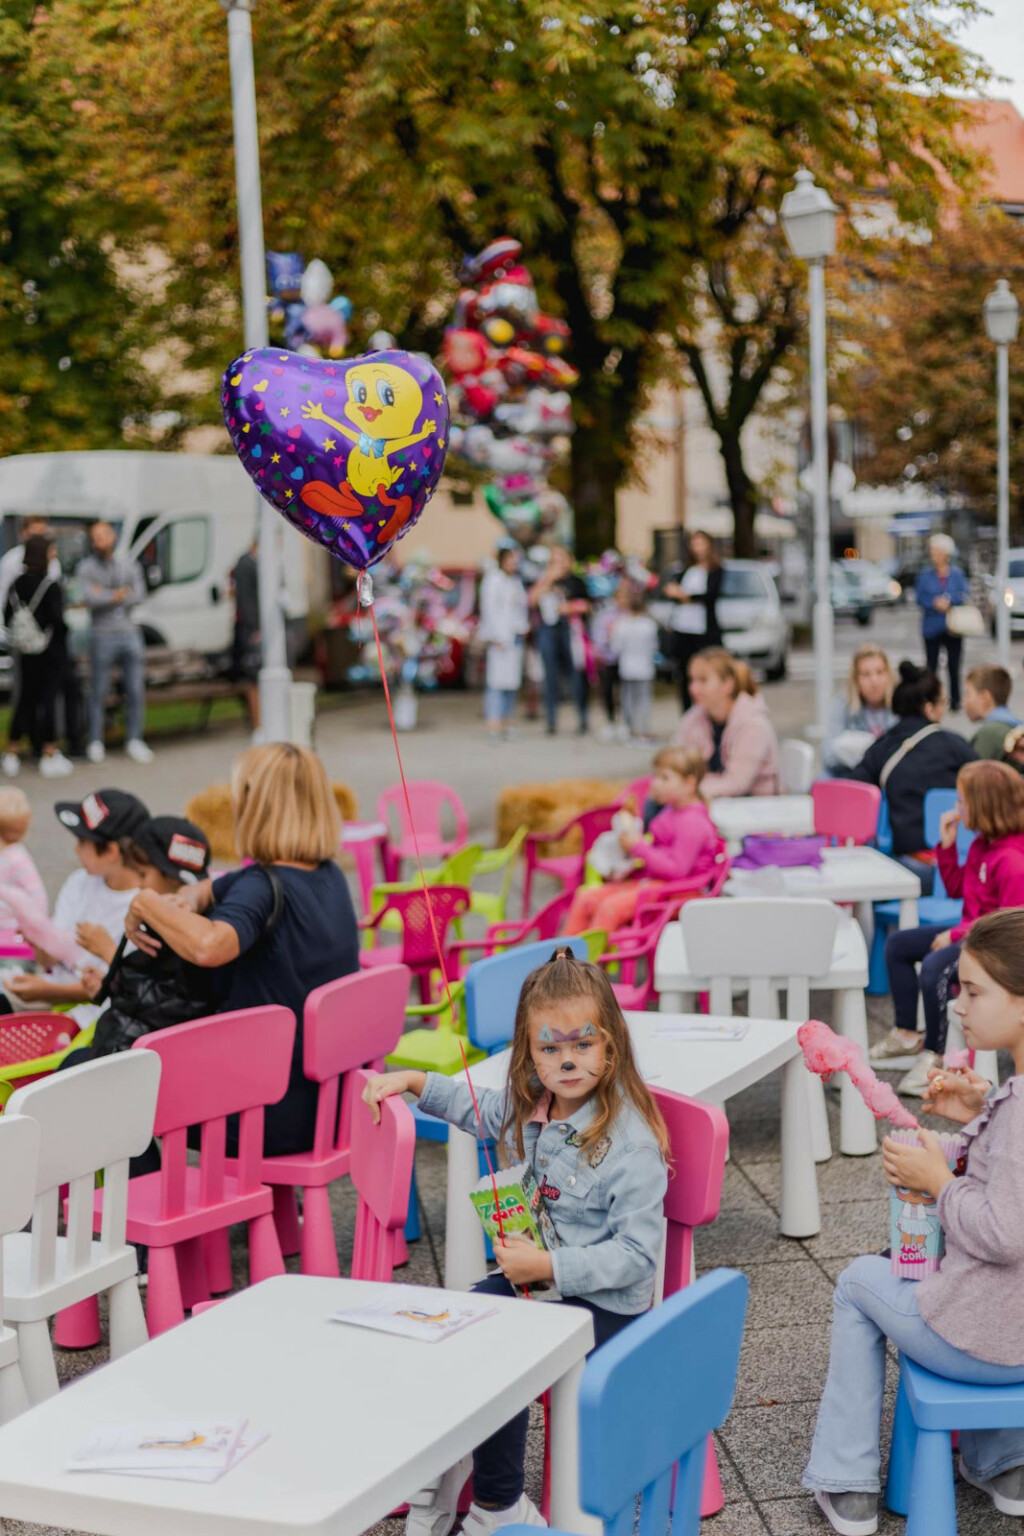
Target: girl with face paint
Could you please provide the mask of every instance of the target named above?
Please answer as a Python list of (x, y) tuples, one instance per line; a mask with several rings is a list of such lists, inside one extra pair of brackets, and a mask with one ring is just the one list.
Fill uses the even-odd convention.
[[(477, 1091), (483, 1132), (496, 1141), (502, 1166), (527, 1162), (540, 1189), (560, 1245), (541, 1251), (527, 1238), (511, 1238), (496, 1250), (498, 1271), (474, 1289), (511, 1297), (513, 1288), (555, 1282), (564, 1304), (586, 1306), (594, 1320), (595, 1347), (599, 1347), (651, 1304), (662, 1239), (663, 1202), (667, 1184), (668, 1137), (660, 1113), (637, 1068), (626, 1022), (604, 971), (563, 949), (527, 978), (519, 998), (506, 1089)], [(481, 1445), (473, 1455), (474, 1502), (462, 1525), (466, 1536), (487, 1536), (505, 1524), (545, 1524), (523, 1490), (527, 1419), (525, 1411)], [(416, 1094), (421, 1108), (474, 1135), (479, 1128), (466, 1082), (432, 1073), (401, 1071), (371, 1078), (363, 1097), (379, 1119), (379, 1101), (395, 1092)], [(467, 1464), (450, 1469), (438, 1483), (411, 1497), (406, 1536), (447, 1536), (455, 1522), (457, 1497), (470, 1470)]]

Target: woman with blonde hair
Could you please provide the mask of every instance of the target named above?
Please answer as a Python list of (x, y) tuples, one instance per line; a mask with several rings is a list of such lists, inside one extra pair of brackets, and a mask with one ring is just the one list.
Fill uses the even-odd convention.
[(896, 678), (886, 652), (876, 644), (870, 642), (858, 647), (852, 658), (845, 694), (834, 699), (826, 738), (822, 751), (823, 768), (833, 777), (843, 777), (858, 764), (870, 746), (895, 723), (896, 717), (891, 708), (891, 700)]
[(269, 1157), (307, 1151), (312, 1147), (317, 1091), (303, 1072), (303, 1011), (308, 992), (359, 969), (357, 924), (347, 883), (334, 859), (340, 835), (336, 806), (321, 761), (307, 749), (281, 742), (251, 748), (236, 762), (231, 781), (235, 842), (241, 857), (252, 862), (221, 877), (185, 887), (182, 900), (140, 890), (129, 911), (125, 929), (132, 942), (151, 953), (163, 942), (189, 964), (218, 973), (214, 1012), (278, 1003), (295, 1012), (297, 1029), (289, 1087), (283, 1100), (265, 1111), (264, 1150)]
[(689, 688), (694, 703), (681, 719), (674, 745), (695, 748), (703, 757), (707, 770), (701, 784), (701, 794), (707, 800), (727, 796), (772, 795), (779, 793), (778, 768), (778, 742), (766, 705), (758, 693), (757, 685), (747, 664), (721, 648), (713, 647), (698, 652), (689, 662)]

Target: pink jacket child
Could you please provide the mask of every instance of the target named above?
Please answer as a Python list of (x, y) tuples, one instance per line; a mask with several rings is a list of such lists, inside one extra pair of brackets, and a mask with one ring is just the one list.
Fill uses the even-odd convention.
[[(735, 698), (726, 721), (720, 748), (723, 771), (706, 773), (701, 783), (701, 794), (708, 799), (730, 796), (774, 795), (779, 792), (778, 765), (778, 741), (763, 697), (740, 692)], [(714, 753), (714, 737), (711, 719), (702, 707), (694, 705), (683, 716), (675, 737), (675, 745), (696, 748), (709, 763)]]
[(937, 862), (948, 896), (963, 899), (962, 920), (950, 930), (949, 943), (960, 943), (976, 919), (994, 911), (1024, 905), (1024, 833), (1014, 833), (991, 841), (977, 835), (971, 845), (964, 865), (959, 866), (956, 846), (936, 848)]
[(630, 880), (580, 888), (576, 893), (565, 926), (565, 934), (572, 935), (592, 928), (611, 932), (631, 920), (642, 897), (654, 895), (662, 883), (706, 875), (710, 878), (722, 843), (705, 804), (700, 800), (678, 808), (666, 806), (655, 815), (649, 827), (650, 842), (636, 843), (629, 852), (642, 866)]

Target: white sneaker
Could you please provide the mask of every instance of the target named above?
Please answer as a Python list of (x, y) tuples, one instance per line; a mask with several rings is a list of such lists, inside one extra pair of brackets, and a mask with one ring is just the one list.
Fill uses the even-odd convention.
[(127, 742), (125, 748), (126, 755), (133, 761), (140, 764), (150, 764), (154, 759), (154, 753), (142, 739), (132, 739)]
[(406, 1536), (447, 1536), (455, 1524), (459, 1496), (472, 1470), (472, 1456), (466, 1456), (453, 1467), (447, 1470), (437, 1482), (411, 1496), (408, 1500), (409, 1509), (406, 1519)]
[(1024, 1467), (1016, 1466), (986, 1481), (982, 1481), (966, 1469), (962, 1457), (958, 1457), (960, 1476), (969, 1484), (988, 1494), (997, 1510), (1007, 1515), (1019, 1518), (1024, 1515)]
[(94, 764), (100, 764), (104, 762), (106, 756), (105, 747), (102, 741), (95, 740), (88, 743), (86, 755), (89, 761)]
[(21, 759), (17, 753), (8, 751), (2, 754), (0, 758), (0, 767), (5, 775), (12, 778), (17, 776), (20, 772), (21, 764)]
[(908, 1044), (893, 1026), (884, 1038), (870, 1047), (868, 1054), (870, 1063), (889, 1071), (893, 1067), (905, 1067), (913, 1064), (910, 1058), (914, 1058), (923, 1046), (923, 1035), (918, 1035), (915, 1043)]
[(41, 757), (38, 770), (43, 778), (53, 778), (64, 777), (73, 773), (74, 769), (73, 763), (59, 751), (52, 754)]
[(928, 1078), (929, 1071), (937, 1068), (942, 1064), (938, 1054), (922, 1049), (912, 1066), (897, 1086), (896, 1093), (913, 1097), (923, 1097), (929, 1085)]
[(473, 1502), (463, 1521), (463, 1536), (487, 1536), (505, 1526), (519, 1524), (547, 1528), (547, 1522), (524, 1492), (515, 1504), (504, 1510), (487, 1510)]
[(837, 1536), (874, 1536), (878, 1529), (878, 1516), (877, 1511), (878, 1495), (860, 1492), (829, 1492), (815, 1489), (813, 1498)]

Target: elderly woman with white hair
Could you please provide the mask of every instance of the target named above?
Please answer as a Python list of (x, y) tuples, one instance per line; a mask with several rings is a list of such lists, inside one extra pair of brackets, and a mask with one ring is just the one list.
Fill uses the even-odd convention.
[(951, 562), (956, 546), (948, 535), (936, 534), (929, 541), (930, 567), (925, 567), (918, 575), (914, 597), (922, 612), (922, 629), (928, 670), (938, 675), (940, 652), (945, 648), (949, 677), (949, 705), (953, 712), (960, 710), (961, 690), (960, 672), (961, 664), (962, 636), (951, 631), (948, 625), (949, 610), (969, 602), (969, 589), (967, 579), (962, 569)]

